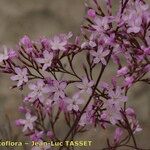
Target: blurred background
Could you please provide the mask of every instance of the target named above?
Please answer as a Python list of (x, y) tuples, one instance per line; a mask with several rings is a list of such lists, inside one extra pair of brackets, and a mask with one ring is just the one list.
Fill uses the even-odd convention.
[[(12, 0), (0, 0), (0, 46), (6, 45), (10, 47), (15, 47), (16, 44), (23, 35), (29, 35), (33, 39), (37, 39), (44, 36), (51, 36), (58, 33), (63, 33), (67, 32), (72, 31), (76, 34), (80, 34), (80, 26), (83, 21), (83, 16), (85, 15), (84, 0)], [(22, 140), (22, 135), (19, 135), (20, 131), (14, 124), (15, 119), (19, 118), (18, 107), (22, 100), (22, 94), (16, 90), (10, 90), (9, 88), (12, 84), (6, 75), (0, 73), (0, 138), (3, 139), (10, 139), (18, 137)], [(150, 87), (146, 85), (142, 84), (138, 84), (131, 89), (129, 95), (129, 104), (137, 111), (138, 117), (140, 123), (143, 128), (143, 132), (139, 133), (137, 136), (138, 143), (141, 147), (150, 148), (150, 99), (149, 101), (150, 93)], [(93, 141), (93, 146), (88, 150), (100, 150), (104, 146), (106, 138), (110, 136), (111, 131), (103, 131), (100, 129), (93, 129), (84, 135), (80, 135), (79, 139), (88, 139)], [(57, 129), (60, 134), (64, 135), (65, 131), (61, 128)], [(109, 78), (109, 73), (106, 75), (106, 79)], [(81, 148), (86, 150), (89, 148)], [(118, 1), (116, 0), (116, 6)], [(113, 65), (111, 71), (113, 70)], [(0, 150), (2, 149), (0, 146)]]

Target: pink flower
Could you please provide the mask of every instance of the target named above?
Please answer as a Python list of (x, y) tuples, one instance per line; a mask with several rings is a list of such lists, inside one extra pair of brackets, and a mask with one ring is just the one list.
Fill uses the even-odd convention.
[(95, 17), (94, 21), (95, 23), (96, 24), (91, 26), (99, 32), (101, 32), (109, 29), (109, 21), (108, 17)]
[(46, 38), (42, 38), (41, 40), (40, 38), (41, 45), (43, 45), (44, 49), (48, 50), (52, 49), (50, 47), (50, 40)]
[(84, 126), (88, 123), (87, 118), (87, 114), (85, 112), (81, 117), (80, 122), (79, 120), (79, 125), (82, 126)]
[(36, 141), (36, 142), (40, 140), (43, 136), (44, 132), (43, 131), (39, 131), (35, 130), (34, 134), (31, 135), (30, 138), (32, 141)]
[(36, 58), (36, 61), (42, 64), (44, 64), (42, 68), (43, 71), (44, 69), (44, 71), (49, 67), (51, 66), (53, 58), (53, 53), (52, 52), (48, 52), (46, 49), (43, 53), (44, 58)]
[(128, 26), (127, 33), (137, 33), (141, 31), (142, 29), (142, 23), (145, 22), (147, 23), (149, 20), (149, 16), (148, 5), (143, 4), (141, 1), (135, 1), (135, 3), (130, 3), (130, 5), (128, 9), (126, 11), (125, 15), (122, 16), (124, 17), (122, 17), (124, 21), (127, 25)]
[(114, 33), (110, 34), (109, 36), (104, 34), (104, 36), (102, 36), (104, 41), (105, 45), (113, 45), (114, 46), (115, 41), (114, 43), (115, 35)]
[(8, 59), (9, 58), (8, 51), (6, 46), (4, 46), (4, 53), (2, 54), (0, 54), (0, 62), (1, 62)]
[(94, 81), (90, 81), (86, 78), (88, 77), (84, 77), (82, 80), (82, 83), (78, 83), (77, 86), (80, 90), (81, 93), (85, 92), (89, 94), (93, 93), (92, 92), (92, 86), (94, 85)]
[(35, 116), (31, 116), (31, 115), (28, 111), (25, 116), (26, 117), (25, 121), (24, 119), (20, 119), (20, 122), (23, 126), (24, 124), (23, 132), (24, 132), (28, 129), (33, 130), (33, 124), (37, 119), (37, 117)]
[(15, 121), (15, 125), (17, 126), (21, 126), (24, 125), (22, 121), (22, 119), (19, 119)]
[(97, 15), (96, 14), (95, 10), (91, 9), (89, 9), (87, 13), (88, 16), (93, 18)]
[(89, 42), (89, 46), (93, 47), (92, 48), (96, 46), (96, 43), (91, 40)]
[(117, 120), (122, 120), (122, 117), (120, 111), (120, 105), (119, 107), (118, 103), (114, 103), (113, 101), (109, 100), (107, 100), (104, 105), (104, 109), (105, 107), (106, 109), (103, 113), (101, 117), (104, 118), (114, 125), (119, 121)]
[(109, 84), (105, 82), (100, 82), (99, 87), (101, 90), (106, 90), (110, 88)]
[(128, 23), (129, 27), (127, 31), (127, 33), (133, 33), (131, 32), (136, 33), (140, 32), (141, 28), (142, 20), (141, 16), (137, 16), (137, 14), (133, 12), (133, 14), (132, 12), (129, 16), (129, 20)]
[(52, 50), (58, 50), (65, 51), (66, 50), (65, 45), (66, 47), (67, 41), (66, 40), (62, 40), (59, 36), (56, 36), (53, 38), (54, 39), (50, 41), (50, 43)]
[(24, 37), (20, 39), (20, 44), (22, 44), (27, 47), (29, 48), (32, 47), (32, 43), (30, 39), (26, 34)]
[(150, 55), (150, 47), (142, 47), (145, 55)]
[(52, 107), (53, 99), (50, 97), (47, 98), (46, 97), (44, 101), (43, 99), (45, 108), (49, 108), (46, 110), (48, 110)]
[(135, 116), (127, 116), (129, 123), (133, 132), (134, 133), (142, 131), (142, 129), (139, 124), (138, 119), (137, 121)]
[(79, 94), (77, 92), (76, 95), (75, 93), (71, 99), (69, 98), (66, 99), (67, 104), (68, 102), (67, 110), (70, 111), (75, 110), (73, 111), (78, 111), (79, 109), (79, 105), (83, 104), (84, 103), (83, 99), (81, 99)]
[(18, 108), (19, 112), (24, 113), (28, 112), (29, 110), (24, 106), (19, 106), (19, 110)]
[(16, 52), (17, 51), (15, 51), (12, 49), (10, 49), (8, 53), (9, 59), (12, 59), (17, 57), (18, 56)]
[(122, 102), (126, 102), (127, 100), (127, 96), (124, 96), (123, 93), (124, 92), (118, 85), (115, 90), (110, 89), (108, 92), (108, 94), (110, 98), (110, 100), (111, 100), (118, 103)]
[(27, 53), (28, 53), (32, 52), (33, 48), (32, 46), (32, 42), (28, 36), (26, 35), (22, 38), (21, 39), (19, 44), (25, 46), (25, 49)]
[(81, 117), (80, 121), (79, 122), (80, 127), (81, 126), (85, 126), (87, 123), (87, 114), (85, 112)]
[(79, 125), (82, 126), (88, 125), (92, 124), (92, 115), (91, 110), (87, 110), (81, 117), (80, 122), (79, 120)]
[(128, 68), (125, 66), (123, 67), (117, 71), (117, 75), (119, 76), (123, 76), (127, 74), (128, 72)]
[(28, 71), (27, 73), (27, 68), (19, 69), (21, 68), (17, 67), (13, 70), (15, 70), (16, 75), (13, 76), (12, 75), (11, 80), (16, 81), (18, 81), (17, 86), (18, 87), (22, 85), (24, 85), (22, 84), (28, 82), (28, 76), (27, 78)]
[(96, 47), (97, 44), (96, 44), (94, 40), (95, 40), (95, 38), (93, 34), (90, 36), (90, 39), (88, 41), (84, 42), (81, 44), (81, 48), (84, 49), (89, 46), (92, 48)]
[(142, 130), (142, 128), (140, 126), (138, 121), (136, 120), (134, 120), (130, 121), (132, 120), (128, 121), (131, 123), (131, 129), (132, 129), (134, 134), (138, 132), (141, 132)]
[(130, 77), (126, 77), (124, 83), (125, 81), (125, 86), (131, 87), (130, 86), (133, 84), (134, 80), (134, 79), (131, 75)]
[(134, 133), (142, 131), (142, 129), (139, 124), (138, 121), (137, 119), (136, 121), (136, 116), (135, 111), (131, 108), (127, 108), (126, 111), (126, 115), (130, 124), (132, 131), (133, 129), (133, 133)]
[(134, 117), (136, 117), (135, 112), (132, 108), (127, 108), (126, 110), (126, 114), (129, 116)]
[(49, 89), (48, 85), (45, 84), (43, 80), (38, 80), (36, 84), (29, 84), (29, 89), (34, 91), (30, 92), (32, 93), (29, 93), (28, 97), (31, 99), (29, 101), (33, 102), (34, 100), (39, 99), (40, 102), (43, 103), (45, 99), (44, 95), (42, 95), (50, 92), (50, 87)]
[(53, 82), (53, 86), (50, 86), (50, 92), (53, 93), (54, 93), (53, 100), (54, 98), (54, 102), (55, 101), (59, 100), (59, 98), (64, 98), (65, 96), (65, 95), (64, 91), (67, 85), (67, 83), (63, 81), (61, 82), (56, 80)]
[(93, 123), (93, 114), (92, 105), (90, 104), (86, 110), (86, 112), (82, 115), (80, 119), (79, 124), (81, 126), (89, 125)]
[(105, 57), (109, 54), (109, 50), (104, 50), (103, 47), (99, 46), (97, 51), (91, 51), (91, 54), (94, 58), (94, 63), (96, 64), (100, 62), (104, 65), (108, 64), (107, 63), (105, 59)]
[(123, 134), (123, 130), (120, 128), (116, 128), (114, 136), (114, 139), (115, 143), (119, 143)]

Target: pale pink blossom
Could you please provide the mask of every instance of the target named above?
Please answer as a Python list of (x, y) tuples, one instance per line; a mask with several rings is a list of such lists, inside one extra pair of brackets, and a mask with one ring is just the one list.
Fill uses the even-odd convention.
[(32, 47), (32, 43), (30, 39), (26, 34), (25, 36), (20, 39), (20, 44), (21, 44), (28, 48)]
[(40, 41), (43, 46), (46, 50), (50, 50), (51, 49), (50, 46), (50, 40), (44, 37), (45, 38), (40, 39)]
[(22, 38), (21, 39), (19, 44), (24, 46), (25, 47), (25, 51), (28, 53), (31, 53), (33, 50), (32, 42), (28, 36), (26, 35)]
[(129, 70), (125, 65), (124, 67), (120, 68), (117, 72), (118, 77), (119, 76), (123, 76), (127, 74)]
[(94, 22), (96, 24), (91, 26), (99, 32), (102, 32), (104, 29), (104, 31), (109, 29), (109, 21), (108, 17), (95, 17)]
[(149, 16), (148, 5), (144, 4), (140, 1), (136, 0), (138, 1), (135, 1), (135, 3), (130, 3), (130, 5), (126, 11), (125, 15), (123, 15), (122, 19), (123, 19), (126, 24), (127, 22), (128, 30), (127, 28), (127, 33), (137, 33), (141, 31), (142, 29), (142, 23), (145, 22), (147, 23), (149, 20)]
[(90, 82), (87, 78), (88, 77), (84, 77), (82, 80), (82, 83), (78, 83), (77, 86), (80, 90), (81, 93), (86, 92), (87, 94), (91, 94), (92, 92), (92, 86), (94, 85), (94, 81), (91, 80)]
[(123, 92), (124, 94), (124, 90), (122, 90), (118, 85), (115, 90), (110, 89), (108, 92), (109, 97), (111, 97), (109, 99), (113, 101), (118, 103), (122, 102), (126, 102), (127, 100), (127, 96), (124, 96)]
[(52, 105), (53, 99), (49, 97), (47, 98), (46, 98), (42, 101), (44, 101), (44, 106), (50, 108)]
[(45, 70), (49, 67), (51, 67), (52, 62), (53, 58), (53, 53), (52, 52), (48, 52), (46, 49), (43, 53), (43, 57), (45, 58), (36, 58), (36, 61), (40, 63), (41, 64), (43, 64), (42, 70), (46, 71)]
[(82, 115), (80, 120), (79, 123), (80, 126), (92, 125), (93, 121), (92, 114), (87, 112)]
[(81, 45), (81, 49), (85, 49), (88, 45), (89, 47), (89, 43), (86, 41), (85, 43), (84, 41)]
[(126, 77), (124, 81), (125, 86), (126, 86), (130, 87), (133, 83), (134, 81), (134, 77), (130, 76), (128, 77)]
[(136, 117), (135, 112), (132, 108), (128, 107), (130, 108), (125, 109), (127, 110), (125, 111), (128, 116), (132, 117)]
[[(143, 130), (139, 124), (140, 123), (136, 120), (132, 120), (131, 123), (131, 129), (132, 129), (134, 134), (138, 132), (141, 132)], [(129, 122), (130, 122), (130, 121), (129, 120)]]
[(80, 119), (79, 124), (81, 126), (89, 125), (93, 123), (92, 113), (93, 111), (92, 112), (92, 108), (90, 105), (87, 110), (86, 108), (86, 112), (82, 115)]
[(96, 46), (96, 43), (94, 41), (90, 40), (89, 42), (89, 46), (93, 47), (92, 48)]
[(109, 84), (105, 82), (101, 82), (99, 83), (99, 87), (101, 90), (105, 90), (110, 88)]
[(113, 45), (114, 47), (114, 43), (115, 35), (114, 33), (110, 34), (109, 36), (104, 34), (104, 36), (102, 36), (105, 44), (106, 46), (109, 45)]
[(133, 14), (130, 14), (128, 23), (129, 27), (127, 31), (129, 33), (133, 33), (131, 32), (136, 33), (140, 32), (141, 29), (142, 19), (141, 17), (136, 15), (137, 14), (131, 13)]
[(142, 131), (142, 129), (139, 124), (138, 120), (136, 119), (136, 115), (134, 110), (131, 108), (127, 108), (125, 112), (126, 112), (126, 115), (130, 124), (131, 128), (133, 130), (133, 134), (134, 133)]
[(100, 46), (99, 46), (97, 51), (91, 51), (91, 54), (94, 58), (94, 63), (96, 64), (100, 62), (104, 65), (108, 64), (107, 63), (105, 59), (105, 57), (109, 54), (109, 50), (104, 50), (104, 48)]
[(75, 110), (73, 111), (78, 111), (79, 109), (79, 105), (83, 104), (84, 102), (84, 100), (79, 97), (81, 96), (77, 93), (75, 94), (74, 94), (72, 98), (67, 98), (66, 101), (68, 103), (67, 110), (70, 111)]
[(13, 70), (15, 70), (16, 75), (12, 76), (11, 79), (11, 80), (16, 81), (18, 81), (17, 86), (18, 87), (22, 85), (24, 85), (22, 84), (28, 82), (28, 78), (27, 75), (28, 73), (27, 68), (19, 69), (21, 68), (17, 67)]
[(92, 48), (96, 47), (97, 44), (96, 44), (94, 35), (92, 33), (88, 41), (86, 41), (81, 44), (81, 48), (83, 49), (89, 46)]
[(55, 36), (50, 42), (50, 43), (52, 50), (58, 50), (65, 51), (66, 50), (65, 45), (66, 47), (67, 41), (66, 40), (62, 40), (59, 36)]
[(10, 49), (8, 53), (9, 59), (11, 59), (12, 61), (12, 59), (17, 57), (18, 55), (15, 50), (11, 49)]
[(50, 92), (50, 90), (49, 86), (45, 84), (43, 80), (38, 80), (35, 85), (34, 83), (30, 84), (29, 85), (29, 89), (33, 91), (32, 92), (28, 94), (28, 97), (31, 99), (29, 101), (33, 102), (34, 100), (39, 99), (40, 102), (43, 103), (45, 99), (44, 95), (42, 94), (46, 94)]
[(41, 131), (35, 130), (34, 134), (31, 135), (30, 138), (32, 141), (38, 141), (43, 137), (44, 133), (45, 132)]
[(20, 122), (23, 126), (24, 124), (23, 131), (24, 132), (28, 129), (33, 130), (33, 124), (37, 119), (37, 117), (35, 116), (31, 116), (31, 115), (28, 111), (25, 116), (26, 117), (25, 121), (24, 119), (20, 119)]
[(80, 121), (79, 122), (80, 127), (81, 126), (85, 126), (87, 123), (87, 114), (85, 112), (81, 117)]
[(17, 57), (17, 55), (16, 51), (12, 50), (14, 49), (9, 49), (9, 51), (5, 45), (4, 48), (4, 52), (0, 54), (0, 62), (10, 59), (11, 60), (16, 57)]
[(145, 55), (150, 55), (150, 47), (146, 47), (142, 46), (141, 48), (143, 49)]
[(65, 96), (65, 95), (64, 91), (67, 85), (68, 84), (64, 81), (59, 81), (55, 80), (54, 79), (53, 84), (54, 85), (50, 86), (50, 92), (54, 94), (53, 98), (55, 102), (56, 101), (60, 99), (58, 98), (64, 98)]
[(135, 133), (142, 131), (142, 129), (139, 124), (138, 119), (137, 121), (135, 116), (127, 116), (129, 123), (134, 134)]
[(104, 106), (106, 109), (103, 113), (101, 117), (104, 118), (114, 125), (119, 121), (117, 120), (121, 120), (122, 118), (120, 111), (120, 107), (118, 103), (114, 103), (113, 101), (109, 100), (107, 100), (104, 105)]
[(83, 112), (83, 114), (80, 119), (79, 124), (81, 126), (89, 125), (93, 123), (93, 112), (94, 114), (93, 105), (93, 101), (91, 102), (90, 103), (86, 109), (84, 114)]

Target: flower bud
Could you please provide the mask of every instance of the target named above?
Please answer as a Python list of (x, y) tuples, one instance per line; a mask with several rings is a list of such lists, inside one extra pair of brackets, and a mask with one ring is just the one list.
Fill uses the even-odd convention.
[(134, 79), (131, 75), (130, 77), (126, 77), (125, 80), (125, 86), (126, 86), (130, 87), (133, 83)]
[(123, 130), (120, 128), (116, 128), (114, 136), (114, 139), (115, 143), (119, 143), (123, 134)]
[(125, 66), (123, 67), (117, 71), (117, 75), (120, 76), (126, 75), (128, 72), (128, 68)]
[(92, 18), (95, 18), (96, 14), (95, 10), (91, 9), (89, 9), (87, 13), (88, 16)]

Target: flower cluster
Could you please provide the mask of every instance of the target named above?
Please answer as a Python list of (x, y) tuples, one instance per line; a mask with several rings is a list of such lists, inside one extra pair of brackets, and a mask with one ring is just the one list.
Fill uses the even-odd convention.
[[(111, 126), (116, 128), (113, 141), (107, 140), (107, 149), (115, 149), (122, 146), (128, 147), (131, 139), (133, 142), (132, 148), (139, 149), (135, 139), (135, 133), (142, 130), (137, 120), (135, 111), (126, 105), (129, 99), (128, 92), (131, 87), (138, 82), (143, 82), (150, 85), (150, 79), (146, 76), (150, 70), (150, 12), (148, 4), (142, 0), (120, 0), (119, 8), (114, 14), (111, 0), (104, 1), (106, 5), (106, 11), (103, 10), (97, 0), (93, 0), (93, 8), (86, 3), (87, 10), (87, 14), (85, 18), (85, 22), (81, 28), (82, 37), (74, 37), (70, 31), (68, 34), (60, 34), (50, 38), (45, 37), (33, 42), (27, 35), (21, 38), (15, 50), (4, 47), (4, 52), (0, 54), (0, 71), (11, 75), (10, 79), (13, 81), (14, 85), (12, 88), (18, 88), (24, 92), (24, 87), (28, 87), (28, 94), (24, 96), (23, 103), (18, 110), (25, 115), (25, 119), (18, 119), (15, 125), (23, 127), (23, 132), (30, 140), (43, 142), (52, 139), (56, 141), (61, 140), (55, 132), (55, 128), (61, 114), (64, 114), (64, 120), (66, 124), (70, 129), (63, 140), (68, 140), (71, 134), (73, 139), (76, 134), (82, 133), (91, 127), (99, 127), (106, 129)], [(107, 68), (111, 68), (110, 63), (115, 63), (115, 71), (107, 82), (102, 80)], [(80, 65), (81, 74), (78, 72), (74, 63), (75, 57), (80, 57), (79, 54), (85, 58), (85, 62)], [(32, 150), (39, 149), (52, 149), (48, 146), (46, 147), (33, 147)], [(68, 92), (70, 88), (74, 92)], [(64, 146), (58, 150), (65, 148)]]

